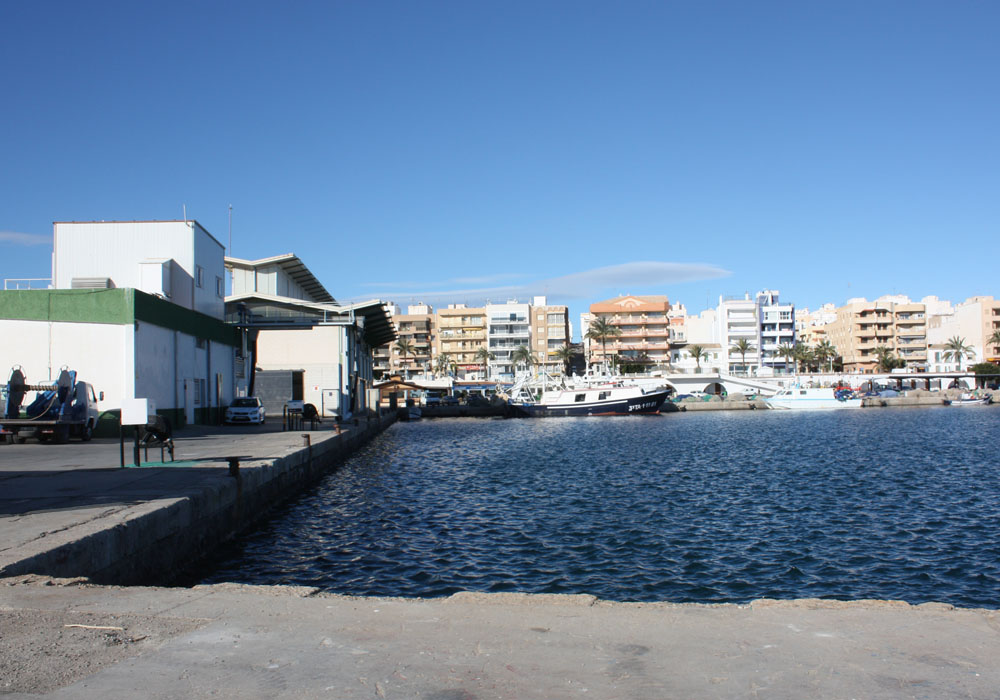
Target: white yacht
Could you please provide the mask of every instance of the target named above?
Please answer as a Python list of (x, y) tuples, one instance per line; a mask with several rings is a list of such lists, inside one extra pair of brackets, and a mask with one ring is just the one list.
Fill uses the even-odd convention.
[(793, 386), (781, 390), (773, 396), (763, 399), (768, 406), (775, 409), (808, 410), (854, 408), (862, 408), (862, 399), (854, 396), (853, 392), (842, 390), (836, 391), (831, 387), (817, 388)]

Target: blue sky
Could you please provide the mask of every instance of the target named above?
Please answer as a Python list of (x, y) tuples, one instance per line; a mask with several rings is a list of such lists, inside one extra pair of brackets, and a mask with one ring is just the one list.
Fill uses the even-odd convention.
[(383, 298), (399, 302), (502, 301), (509, 295), (545, 294), (574, 311), (620, 293), (663, 294), (697, 312), (728, 296), (770, 288), (801, 307), (893, 293), (961, 300), (973, 294), (1000, 294), (993, 253), (1000, 219), (1000, 4), (988, 2), (572, 2), (7, 2), (0, 16), (4, 98), (0, 107), (0, 278), (48, 277), (53, 220), (181, 219), (183, 208), (226, 244), (228, 205), (233, 205), (233, 254), (247, 259), (296, 252), (337, 299)]

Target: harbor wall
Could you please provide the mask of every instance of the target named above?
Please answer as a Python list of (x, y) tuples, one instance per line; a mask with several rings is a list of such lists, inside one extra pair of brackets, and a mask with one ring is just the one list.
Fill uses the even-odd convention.
[[(192, 567), (219, 546), (264, 518), (271, 509), (315, 482), (396, 420), (394, 412), (348, 427), (343, 433), (325, 432), (303, 433), (302, 447), (278, 457), (240, 459), (236, 468), (225, 461), (185, 468), (193, 472), (190, 489), (173, 496), (135, 504), (116, 518), (95, 518), (91, 527), (85, 527), (67, 541), (54, 547), (42, 548), (3, 568), (2, 576), (36, 574), (57, 577), (85, 577), (96, 583), (123, 585), (170, 583), (189, 573)], [(186, 467), (165, 467), (175, 472)]]

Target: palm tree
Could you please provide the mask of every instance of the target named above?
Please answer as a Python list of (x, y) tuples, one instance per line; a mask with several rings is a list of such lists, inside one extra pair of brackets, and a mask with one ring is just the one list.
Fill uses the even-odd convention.
[(397, 339), (394, 347), (395, 351), (404, 359), (404, 379), (408, 379), (408, 372), (405, 363), (406, 357), (415, 353), (414, 345), (410, 339), (405, 337), (401, 337)]
[(707, 357), (707, 353), (704, 347), (699, 345), (692, 345), (687, 348), (688, 353), (696, 360), (697, 372), (700, 373), (700, 359)]
[(604, 359), (607, 360), (606, 342), (608, 337), (616, 337), (622, 334), (621, 329), (602, 317), (597, 317), (591, 321), (586, 337), (601, 341), (602, 345)]
[(488, 380), (489, 376), (489, 362), (495, 358), (495, 354), (491, 352), (485, 347), (479, 347), (475, 353), (475, 357), (476, 361), (484, 366), (484, 378)]
[(832, 372), (833, 360), (836, 357), (837, 353), (836, 349), (829, 340), (823, 340), (814, 348), (814, 354), (817, 360), (821, 363), (829, 361), (829, 371)]
[(987, 340), (987, 344), (994, 346), (994, 355), (1000, 355), (1000, 330), (995, 330), (991, 336)]
[(798, 364), (798, 371), (808, 371), (810, 364), (816, 362), (815, 354), (811, 348), (803, 343), (796, 343), (793, 347), (795, 353), (793, 358)]
[(447, 355), (439, 355), (435, 363), (435, 372), (440, 375), (445, 375), (452, 374), (457, 370), (457, 366)]
[(535, 363), (535, 359), (530, 347), (522, 345), (514, 349), (512, 353), (511, 358), (515, 371), (518, 364), (523, 364), (528, 368)]
[(775, 355), (784, 359), (786, 372), (787, 372), (789, 360), (795, 360), (796, 356), (796, 351), (793, 346), (786, 344), (782, 344), (777, 347), (774, 352)]
[(944, 357), (950, 360), (954, 359), (957, 363), (959, 372), (962, 372), (961, 363), (963, 358), (968, 358), (973, 357), (973, 348), (965, 344), (965, 339), (954, 336), (945, 343), (946, 350)]
[(569, 375), (570, 367), (573, 357), (577, 354), (571, 346), (567, 345), (563, 345), (555, 351), (555, 355), (563, 364), (564, 374)]
[(744, 371), (744, 376), (748, 376), (750, 374), (747, 370), (745, 357), (748, 352), (754, 349), (753, 344), (748, 340), (744, 338), (741, 338), (735, 342), (731, 349), (741, 354), (741, 361)]
[(875, 348), (875, 353), (877, 357), (876, 366), (881, 372), (891, 372), (891, 370), (905, 365), (905, 361), (895, 357), (887, 346), (879, 346)]

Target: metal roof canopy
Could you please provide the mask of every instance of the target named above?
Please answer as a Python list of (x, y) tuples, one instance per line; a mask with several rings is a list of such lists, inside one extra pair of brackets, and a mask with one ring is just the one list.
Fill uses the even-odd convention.
[(396, 330), (385, 303), (379, 300), (344, 305), (309, 302), (297, 299), (256, 293), (226, 297), (226, 321), (243, 328), (282, 330), (305, 329), (320, 326), (337, 326), (356, 325), (363, 328), (365, 340), (372, 349), (396, 339)]
[(336, 301), (300, 259), (295, 255), (290, 253), (252, 261), (225, 256), (225, 263), (227, 267), (237, 267), (245, 269), (255, 269), (272, 265), (277, 265), (308, 293), (317, 302), (336, 303)]

